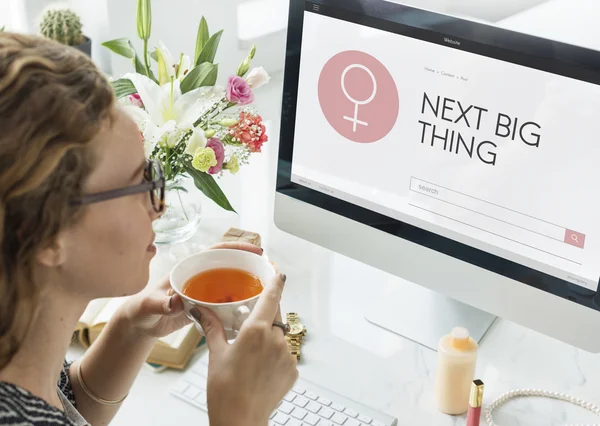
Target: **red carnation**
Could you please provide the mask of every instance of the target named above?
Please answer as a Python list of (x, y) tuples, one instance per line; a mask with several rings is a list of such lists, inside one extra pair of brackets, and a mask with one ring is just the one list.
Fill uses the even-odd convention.
[(263, 123), (260, 115), (248, 113), (249, 112), (241, 112), (240, 115), (238, 124), (230, 130), (230, 133), (236, 142), (240, 142), (246, 145), (251, 152), (260, 152), (263, 144), (268, 141), (268, 137), (266, 133), (266, 129)]

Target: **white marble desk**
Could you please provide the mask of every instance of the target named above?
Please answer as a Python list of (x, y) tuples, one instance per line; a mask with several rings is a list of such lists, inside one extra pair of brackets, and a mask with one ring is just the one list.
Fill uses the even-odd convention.
[[(309, 330), (303, 350), (303, 359), (299, 367), (301, 375), (346, 396), (398, 417), (400, 425), (421, 426), (464, 425), (465, 418), (447, 416), (435, 411), (432, 400), (436, 353), (368, 323), (363, 316), (364, 310), (376, 296), (394, 287), (396, 279), (361, 266), (340, 256), (279, 231), (273, 226), (272, 211), (277, 144), (276, 133), (271, 131), (272, 143), (268, 144), (264, 154), (255, 158), (252, 164), (234, 178), (225, 178), (222, 184), (240, 215), (224, 213), (209, 202), (205, 202), (205, 216), (200, 229), (193, 241), (170, 250), (162, 249), (152, 265), (152, 280), (168, 271), (180, 256), (214, 242), (231, 226), (238, 226), (261, 233), (266, 252), (289, 277), (281, 308), (285, 311), (298, 311)], [(485, 404), (507, 390), (524, 387), (539, 387), (571, 394), (600, 404), (600, 356), (583, 352), (504, 320), (497, 320), (482, 343), (476, 375), (486, 383)], [(182, 374), (173, 370), (157, 373), (143, 368), (126, 402), (114, 421), (113, 425), (209, 425), (205, 413), (170, 396), (168, 390)], [(497, 424), (518, 426), (578, 424), (592, 423), (595, 419), (582, 409), (552, 400), (531, 399), (511, 402), (496, 414)], [(540, 7), (541, 17), (534, 12), (527, 18), (522, 14), (505, 25), (514, 29), (533, 26), (532, 21), (552, 19), (568, 15), (568, 9), (577, 2), (562, 1), (564, 13), (556, 6), (561, 1), (553, 1), (551, 6)], [(282, 77), (277, 75), (263, 97), (261, 111), (265, 117), (278, 117)], [(81, 355), (82, 349), (74, 345), (68, 355), (72, 358)]]
[[(432, 403), (436, 353), (368, 323), (363, 316), (363, 310), (375, 296), (395, 285), (393, 277), (376, 273), (345, 258), (281, 232), (272, 227), (267, 213), (258, 209), (241, 220), (207, 206), (207, 215), (196, 240), (197, 248), (216, 239), (232, 224), (262, 232), (267, 253), (289, 277), (282, 304), (283, 311), (298, 311), (309, 330), (303, 350), (303, 359), (299, 367), (301, 375), (346, 396), (387, 412), (399, 418), (401, 426), (464, 425), (464, 417), (455, 418), (438, 413)], [(498, 319), (482, 343), (477, 374), (486, 384), (485, 402), (489, 402), (503, 392), (516, 387), (540, 387), (568, 393), (600, 402), (600, 356), (583, 352), (509, 322)], [(114, 421), (114, 425), (208, 425), (206, 414), (170, 396), (168, 390), (182, 373), (176, 371), (154, 372), (143, 368), (126, 402)], [(559, 425), (567, 423), (591, 423), (592, 415), (561, 402), (533, 399), (510, 403), (498, 413), (497, 419), (500, 425)], [(153, 264), (153, 278), (159, 277), (176, 259), (168, 254), (161, 253)], [(75, 356), (82, 350), (73, 347), (70, 355)], [(186, 254), (183, 246), (174, 251), (180, 255)]]
[[(209, 202), (205, 203), (205, 217), (198, 233), (192, 242), (161, 251), (152, 263), (152, 279), (156, 279), (169, 270), (179, 256), (213, 242), (232, 225), (262, 233), (267, 255), (289, 276), (282, 304), (283, 311), (298, 311), (309, 330), (303, 350), (303, 359), (299, 367), (301, 375), (346, 396), (389, 413), (399, 418), (401, 426), (464, 425), (464, 417), (454, 418), (436, 412), (432, 402), (436, 353), (368, 323), (363, 316), (363, 311), (375, 297), (393, 287), (396, 279), (361, 266), (345, 258), (277, 230), (272, 223), (272, 194), (276, 147), (272, 146), (236, 179), (225, 180), (224, 186), (241, 216), (221, 212)], [(503, 392), (516, 387), (540, 387), (572, 394), (600, 402), (600, 356), (583, 352), (509, 322), (498, 320), (482, 342), (477, 374), (486, 384), (485, 402), (489, 402)], [(154, 372), (143, 368), (126, 402), (114, 421), (114, 425), (172, 425), (180, 424), (208, 425), (207, 414), (170, 396), (168, 391), (182, 373), (176, 371)], [(512, 402), (498, 413), (498, 421), (505, 425), (560, 425), (566, 423), (590, 423), (593, 419), (587, 412), (560, 402), (535, 400)], [(73, 346), (70, 356), (80, 356), (81, 349)]]

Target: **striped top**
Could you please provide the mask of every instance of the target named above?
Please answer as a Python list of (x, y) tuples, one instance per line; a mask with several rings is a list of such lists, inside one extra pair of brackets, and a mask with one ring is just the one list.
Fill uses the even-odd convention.
[[(4, 382), (0, 382), (0, 425), (5, 426), (75, 426), (75, 423), (68, 418), (66, 414), (20, 387), (16, 385)], [(75, 405), (75, 400), (68, 372), (71, 364), (65, 361), (58, 385), (58, 391), (62, 393), (71, 404)]]

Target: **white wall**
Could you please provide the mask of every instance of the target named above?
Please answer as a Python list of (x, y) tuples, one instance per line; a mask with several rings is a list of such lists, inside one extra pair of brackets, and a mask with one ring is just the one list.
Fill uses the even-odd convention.
[(0, 0), (0, 28), (5, 26), (8, 31), (22, 32), (26, 31), (25, 19), (24, 4), (23, 0)]

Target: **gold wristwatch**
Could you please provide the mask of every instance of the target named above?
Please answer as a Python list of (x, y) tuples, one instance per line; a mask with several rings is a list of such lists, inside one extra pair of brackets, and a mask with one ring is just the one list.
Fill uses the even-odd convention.
[(290, 330), (286, 336), (287, 343), (291, 354), (296, 356), (298, 360), (300, 360), (301, 354), (300, 348), (302, 341), (303, 337), (305, 336), (307, 331), (305, 327), (298, 319), (298, 314), (292, 312), (286, 314), (286, 320), (290, 327)]

